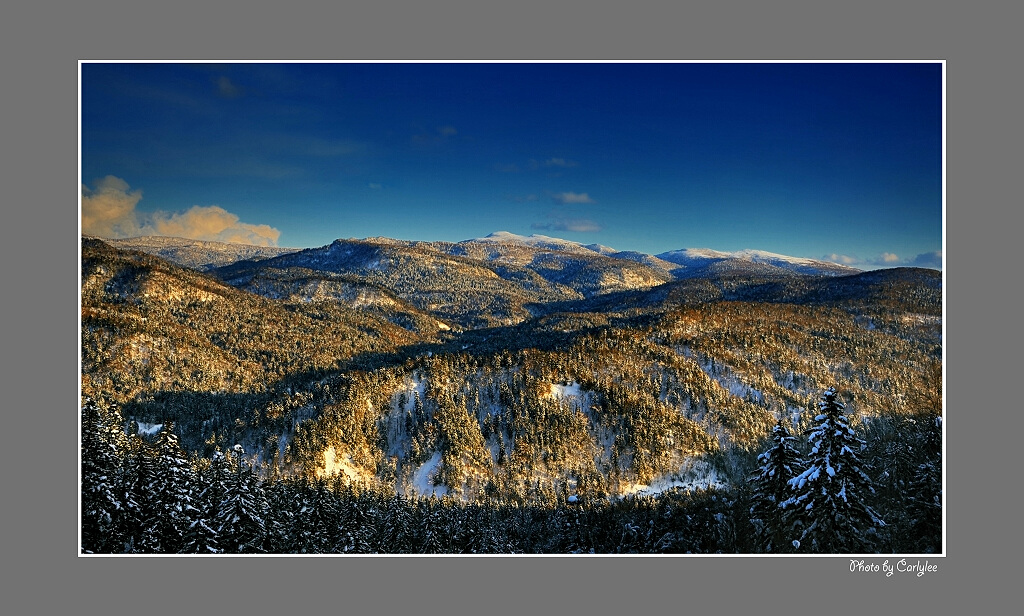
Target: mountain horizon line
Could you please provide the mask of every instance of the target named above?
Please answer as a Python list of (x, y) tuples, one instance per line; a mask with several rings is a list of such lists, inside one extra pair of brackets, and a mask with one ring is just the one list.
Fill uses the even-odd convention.
[[(478, 237), (457, 241), (435, 240), (412, 240), (378, 236), (338, 238), (321, 246), (297, 247), (272, 246), (163, 235), (144, 235), (120, 238), (112, 238), (83, 234), (83, 238), (92, 237), (105, 241), (126, 244), (142, 242), (165, 245), (169, 242), (174, 242), (244, 247), (254, 250), (267, 252), (274, 256), (295, 252), (321, 249), (338, 242), (392, 243), (411, 245), (431, 245), (435, 244), (458, 245), (485, 242), (519, 244), (540, 249), (561, 250), (570, 249), (609, 257), (636, 260), (646, 257), (658, 259), (679, 265), (691, 264), (696, 261), (707, 263), (732, 259), (761, 263), (783, 262), (792, 265), (812, 266), (822, 264), (852, 273), (884, 269), (888, 267), (861, 268), (822, 258), (801, 257), (752, 248), (746, 248), (734, 251), (723, 251), (707, 247), (690, 247), (671, 250), (655, 254), (629, 250), (620, 250), (597, 243), (586, 243), (540, 234), (523, 235), (500, 230)], [(927, 267), (938, 271), (942, 268)]]

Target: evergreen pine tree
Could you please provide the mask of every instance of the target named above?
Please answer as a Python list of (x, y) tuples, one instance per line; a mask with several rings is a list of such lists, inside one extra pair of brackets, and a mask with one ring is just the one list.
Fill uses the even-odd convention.
[(283, 480), (279, 478), (268, 482), (265, 489), (268, 506), (266, 521), (267, 539), (266, 544), (266, 550), (271, 553), (292, 553), (291, 537), (296, 527), (296, 520), (299, 503), (295, 500), (295, 492), (290, 485)]
[(379, 514), (380, 508), (375, 495), (367, 491), (355, 495), (350, 491), (347, 495), (346, 511), (342, 522), (345, 528), (347, 543), (347, 551), (359, 554), (367, 554), (376, 552), (375, 539), (379, 522)]
[(377, 541), (380, 553), (401, 554), (413, 553), (414, 549), (415, 532), (413, 512), (415, 504), (408, 501), (399, 493), (389, 496), (386, 501), (381, 523), (378, 527)]
[(311, 539), (315, 551), (331, 553), (340, 553), (344, 551), (347, 545), (347, 538), (344, 533), (343, 522), (343, 498), (340, 492), (330, 487), (325, 480), (318, 480), (310, 518), (313, 522)]
[(755, 545), (758, 550), (771, 553), (791, 552), (793, 518), (792, 511), (787, 512), (780, 506), (793, 495), (789, 480), (805, 471), (804, 461), (794, 445), (795, 438), (780, 419), (773, 429), (771, 447), (758, 456), (759, 468), (750, 479), (752, 493), (750, 510), (751, 522), (755, 528)]
[(254, 470), (244, 461), (242, 448), (236, 444), (234, 451), (235, 471), (229, 482), (217, 516), (219, 542), (226, 553), (258, 553), (264, 551), (264, 544), (267, 534), (265, 519), (268, 506), (262, 484)]
[(856, 453), (864, 448), (865, 442), (856, 436), (843, 412), (845, 405), (839, 402), (835, 388), (828, 388), (818, 405), (819, 413), (815, 418), (819, 425), (808, 431), (811, 446), (806, 470), (789, 481), (795, 494), (782, 505), (802, 522), (802, 532), (795, 547), (800, 551), (819, 553), (857, 553), (871, 551), (877, 531), (884, 523), (865, 500), (873, 493), (870, 477), (864, 471)]
[(185, 538), (184, 552), (200, 554), (221, 553), (222, 551), (217, 540), (217, 526), (216, 521), (217, 513), (227, 489), (227, 483), (230, 473), (228, 463), (221, 451), (216, 448), (209, 463), (197, 466), (196, 480), (199, 487), (193, 503), (196, 509)]
[(323, 477), (312, 480), (299, 480), (295, 497), (296, 503), (296, 511), (290, 531), (287, 552), (292, 553), (337, 553), (343, 551), (344, 543), (342, 535), (340, 499), (338, 495), (330, 489)]
[(127, 452), (122, 487), (125, 493), (125, 499), (128, 504), (124, 517), (127, 534), (126, 543), (126, 551), (130, 553), (160, 553), (162, 549), (159, 532), (154, 522), (160, 505), (152, 489), (158, 482), (159, 473), (152, 445), (141, 438), (136, 438)]
[(118, 488), (121, 453), (118, 446), (118, 419), (114, 411), (107, 412), (91, 399), (87, 399), (82, 408), (81, 458), (81, 549), (87, 553), (106, 553), (123, 551), (123, 507)]
[(158, 550), (165, 553), (179, 553), (185, 548), (185, 538), (200, 511), (193, 505), (193, 491), (196, 486), (190, 465), (186, 459), (176, 436), (173, 423), (167, 423), (159, 433), (152, 450), (153, 460), (152, 472), (148, 488), (151, 506), (147, 523), (159, 541)]
[(930, 417), (921, 418), (927, 424), (924, 430), (922, 448), (927, 459), (918, 466), (911, 483), (908, 514), (910, 520), (910, 540), (912, 544), (912, 551), (924, 553), (942, 553), (942, 416), (936, 414)]
[(445, 542), (442, 536), (442, 515), (441, 505), (432, 494), (429, 499), (419, 500), (418, 505), (419, 531), (419, 553), (431, 554), (445, 553)]

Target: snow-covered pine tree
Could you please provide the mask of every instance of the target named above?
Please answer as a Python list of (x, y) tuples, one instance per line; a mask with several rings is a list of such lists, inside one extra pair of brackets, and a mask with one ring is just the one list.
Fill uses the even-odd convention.
[(159, 507), (157, 499), (151, 488), (158, 480), (159, 472), (152, 444), (137, 436), (131, 442), (124, 459), (124, 468), (122, 489), (125, 493), (124, 501), (126, 505), (124, 515), (126, 534), (126, 542), (125, 551), (129, 553), (158, 553), (163, 551), (157, 527), (152, 522)]
[(758, 456), (759, 468), (749, 479), (751, 486), (751, 522), (755, 528), (755, 544), (757, 549), (770, 553), (792, 552), (792, 542), (794, 538), (792, 510), (788, 511), (780, 506), (794, 494), (788, 481), (804, 471), (806, 466), (799, 451), (794, 446), (796, 439), (780, 419), (772, 430), (772, 446)]
[(411, 503), (401, 496), (399, 491), (387, 498), (382, 522), (378, 527), (377, 543), (382, 553), (401, 554), (412, 553), (414, 549), (415, 533), (415, 521), (413, 515), (415, 503)]
[(418, 553), (437, 554), (446, 552), (445, 546), (446, 542), (442, 536), (442, 517), (441, 504), (432, 494), (429, 499), (418, 500), (417, 507), (419, 547)]
[(377, 551), (374, 541), (377, 530), (380, 507), (375, 494), (365, 491), (357, 494), (349, 487), (344, 493), (344, 506), (342, 512), (341, 524), (346, 538), (346, 552), (365, 554)]
[(288, 553), (293, 551), (292, 536), (296, 529), (297, 523), (297, 513), (301, 510), (302, 502), (293, 486), (281, 478), (269, 480), (265, 483), (265, 490), (268, 506), (268, 514), (266, 518), (266, 527), (267, 535), (266, 548), (269, 553)]
[(121, 452), (118, 445), (119, 419), (115, 410), (107, 411), (91, 399), (87, 399), (82, 408), (81, 427), (81, 549), (87, 553), (101, 553), (120, 552), (123, 548), (123, 506), (118, 488)]
[(942, 417), (938, 413), (930, 417), (925, 416), (922, 420), (926, 423), (922, 440), (925, 460), (917, 469), (911, 482), (908, 515), (911, 521), (910, 528), (910, 539), (915, 551), (926, 553), (942, 553)]
[(870, 478), (864, 471), (856, 453), (864, 448), (865, 442), (857, 437), (843, 412), (845, 405), (838, 401), (835, 388), (828, 388), (818, 405), (817, 426), (808, 431), (808, 439), (811, 446), (805, 471), (790, 480), (790, 485), (796, 494), (783, 503), (783, 508), (793, 513), (804, 524), (796, 546), (799, 551), (819, 553), (859, 553), (872, 551), (876, 530), (885, 524), (866, 501), (873, 492)]
[(185, 548), (185, 539), (199, 511), (192, 502), (195, 496), (192, 492), (196, 486), (191, 467), (180, 445), (172, 422), (167, 422), (158, 434), (152, 452), (154, 459), (154, 473), (148, 486), (148, 490), (152, 499), (148, 523), (159, 539), (159, 551), (167, 553), (181, 553)]
[(504, 535), (495, 509), (487, 506), (475, 506), (470, 511), (470, 526), (473, 531), (469, 538), (467, 549), (468, 553), (485, 554), (498, 554), (514, 552), (513, 548)]
[(236, 469), (229, 482), (216, 519), (219, 542), (225, 553), (263, 553), (267, 532), (265, 518), (267, 514), (268, 505), (262, 483), (256, 473), (242, 458), (244, 452), (239, 445), (235, 445), (233, 452)]
[(196, 471), (196, 481), (200, 487), (193, 503), (197, 510), (186, 534), (183, 552), (203, 554), (218, 553), (222, 551), (217, 541), (217, 525), (215, 519), (224, 495), (227, 491), (227, 484), (231, 475), (229, 464), (222, 452), (217, 448), (208, 463), (199, 465)]

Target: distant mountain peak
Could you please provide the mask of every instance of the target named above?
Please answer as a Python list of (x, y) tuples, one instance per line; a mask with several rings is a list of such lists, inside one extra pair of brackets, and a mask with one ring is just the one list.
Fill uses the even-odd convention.
[(577, 253), (589, 253), (594, 252), (591, 248), (574, 241), (537, 234), (526, 236), (504, 231), (497, 231), (482, 237), (463, 241), (458, 244), (499, 244), (523, 246), (535, 249), (572, 252)]
[(483, 241), (520, 243), (533, 245), (540, 244), (545, 244), (568, 245), (579, 246), (578, 242), (537, 234), (532, 234), (529, 236), (520, 235), (505, 231), (497, 231), (489, 234), (484, 237), (466, 241)]
[(496, 231), (483, 237), (460, 242), (461, 245), (481, 244), (522, 246), (537, 251), (559, 251), (576, 254), (590, 254), (641, 263), (677, 277), (697, 275), (721, 276), (727, 272), (732, 275), (743, 273), (766, 275), (790, 275), (797, 274), (820, 275), (838, 275), (858, 273), (862, 270), (821, 260), (783, 255), (762, 250), (746, 249), (733, 252), (727, 252), (704, 248), (691, 248), (676, 250), (654, 255), (632, 251), (621, 251), (595, 243), (585, 245), (574, 241), (537, 234), (527, 236), (504, 231)]
[(746, 249), (733, 252), (725, 252), (702, 248), (691, 248), (660, 253), (657, 258), (691, 269), (709, 267), (716, 264), (728, 262), (733, 264), (732, 269), (736, 271), (739, 264), (744, 263), (760, 266), (770, 266), (803, 274), (838, 275), (860, 273), (859, 269), (819, 260), (783, 255), (761, 250)]
[(707, 248), (689, 248), (671, 251), (657, 255), (660, 258), (665, 259), (667, 255), (700, 259), (723, 259), (732, 257), (733, 253), (722, 252)]
[(773, 262), (780, 261), (797, 265), (813, 265), (822, 263), (822, 261), (812, 259), (783, 255), (766, 251), (749, 249), (746, 249), (732, 253), (734, 258), (746, 259), (757, 262)]
[(528, 239), (524, 236), (505, 231), (495, 231), (481, 238), (476, 238), (476, 241), (490, 240), (499, 241), (522, 241)]

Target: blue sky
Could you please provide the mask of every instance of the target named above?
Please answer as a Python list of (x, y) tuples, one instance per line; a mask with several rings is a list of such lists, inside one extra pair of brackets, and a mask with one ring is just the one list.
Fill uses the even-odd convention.
[(268, 63), (82, 63), (81, 68), (82, 232), (107, 237), (160, 234), (297, 247), (323, 246), (338, 238), (381, 236), (412, 240), (463, 240), (502, 230), (525, 235), (535, 233), (654, 254), (682, 248), (755, 249), (802, 257), (823, 258), (864, 268), (903, 265), (942, 266), (942, 65), (937, 63)]

